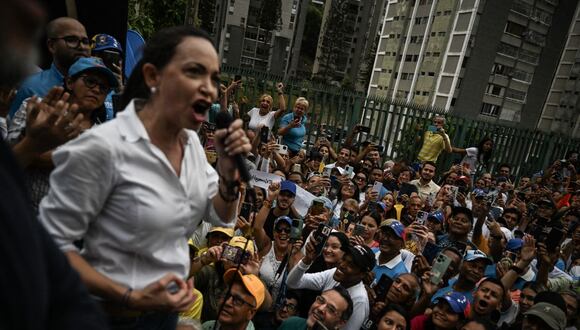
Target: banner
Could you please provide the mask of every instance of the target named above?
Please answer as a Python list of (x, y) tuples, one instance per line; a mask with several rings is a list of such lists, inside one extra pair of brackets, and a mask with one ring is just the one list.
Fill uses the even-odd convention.
[(273, 182), (278, 182), (282, 181), (282, 177), (281, 176), (270, 173), (254, 170), (250, 170), (250, 173), (252, 178), (251, 183), (255, 186), (265, 189), (267, 192), (269, 185)]

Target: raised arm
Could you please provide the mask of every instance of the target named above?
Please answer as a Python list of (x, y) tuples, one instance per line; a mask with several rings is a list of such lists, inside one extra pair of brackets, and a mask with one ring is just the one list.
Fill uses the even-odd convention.
[(278, 102), (278, 110), (275, 112), (274, 117), (277, 121), (286, 111), (286, 101), (284, 95), (284, 85), (281, 81), (277, 84)]

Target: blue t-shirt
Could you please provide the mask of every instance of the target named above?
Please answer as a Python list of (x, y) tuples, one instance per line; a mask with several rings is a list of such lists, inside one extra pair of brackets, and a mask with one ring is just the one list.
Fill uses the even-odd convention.
[[(307, 117), (302, 115), (301, 125), (297, 127), (290, 129), (287, 134), (283, 136), (282, 143), (288, 146), (291, 151), (295, 153), (301, 149), (304, 138), (306, 134), (306, 130), (305, 125), (307, 122)], [(281, 128), (288, 126), (294, 119), (294, 113), (288, 113), (281, 118), (280, 123)]]
[(443, 296), (452, 291), (456, 291), (464, 295), (472, 305), (473, 303), (473, 292), (477, 289), (475, 288), (472, 290), (464, 292), (460, 292), (453, 289), (453, 286), (457, 279), (452, 279), (448, 281), (448, 286), (440, 289), (432, 296), (431, 302), (435, 302), (436, 299)]
[[(488, 278), (492, 278), (496, 279), (497, 278), (496, 269), (496, 264), (491, 264), (493, 265), (488, 265), (485, 270), (484, 277)], [(527, 281), (523, 279), (519, 276), (511, 288), (511, 290), (522, 290)], [(534, 279), (535, 281), (535, 277), (534, 275)]]
[(50, 68), (32, 75), (23, 82), (17, 92), (10, 106), (9, 115), (10, 119), (15, 114), (24, 100), (35, 95), (42, 97), (46, 96), (50, 89), (56, 86), (63, 86), (64, 82), (63, 75), (59, 72), (54, 63), (53, 62)]
[(396, 264), (393, 268), (390, 269), (384, 265), (376, 265), (373, 270), (373, 271), (375, 275), (375, 280), (378, 281), (384, 273), (392, 279), (396, 278), (397, 277), (401, 274), (409, 273), (403, 261), (401, 260), (400, 262)]

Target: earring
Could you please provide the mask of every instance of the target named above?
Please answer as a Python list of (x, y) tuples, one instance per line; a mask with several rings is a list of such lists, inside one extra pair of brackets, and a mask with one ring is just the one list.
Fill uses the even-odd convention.
[(157, 88), (153, 86), (151, 87), (150, 88), (150, 92), (151, 94), (155, 94), (157, 92)]

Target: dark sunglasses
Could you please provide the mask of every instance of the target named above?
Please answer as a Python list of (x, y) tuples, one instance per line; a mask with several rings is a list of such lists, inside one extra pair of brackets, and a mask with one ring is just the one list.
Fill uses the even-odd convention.
[(289, 234), (291, 232), (291, 228), (277, 228), (274, 230), (278, 233), (284, 233)]

